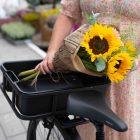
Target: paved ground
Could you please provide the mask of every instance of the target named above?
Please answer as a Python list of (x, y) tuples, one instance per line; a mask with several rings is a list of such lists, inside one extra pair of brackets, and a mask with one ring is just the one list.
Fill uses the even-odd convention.
[[(28, 123), (28, 121), (22, 121), (17, 118), (12, 111), (9, 105), (6, 100), (2, 94), (1, 90), (0, 93), (0, 140), (26, 140), (26, 134)], [(0, 37), (0, 66), (3, 62), (7, 61), (24, 60), (37, 59), (41, 58), (39, 56), (25, 45), (21, 45), (15, 46), (10, 44)], [(2, 74), (0, 71), (0, 84), (2, 80)]]

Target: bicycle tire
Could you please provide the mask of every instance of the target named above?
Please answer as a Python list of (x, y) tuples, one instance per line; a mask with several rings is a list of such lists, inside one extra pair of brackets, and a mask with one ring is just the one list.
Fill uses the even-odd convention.
[[(29, 124), (27, 134), (27, 140), (38, 140), (37, 137), (37, 128), (41, 120), (33, 120), (29, 122)], [(71, 137), (66, 133), (68, 132), (64, 132), (66, 131), (60, 127), (57, 123), (54, 124), (56, 129), (58, 130), (56, 131), (60, 131), (56, 133), (60, 133), (63, 138), (63, 139), (64, 140), (72, 140)], [(61, 139), (58, 138), (58, 139), (55, 140), (61, 140), (62, 138)], [(50, 137), (53, 137), (51, 135), (53, 134), (50, 134)], [(56, 139), (48, 139), (50, 140), (54, 140)], [(45, 140), (47, 139), (47, 136), (45, 137), (46, 139)], [(54, 130), (54, 127), (53, 128)]]

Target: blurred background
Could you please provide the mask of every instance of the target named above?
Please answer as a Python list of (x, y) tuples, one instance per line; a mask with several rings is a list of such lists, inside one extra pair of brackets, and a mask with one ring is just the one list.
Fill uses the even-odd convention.
[(33, 43), (39, 47), (44, 50), (47, 48), (50, 40), (53, 27), (57, 17), (60, 11), (60, 4), (59, 0), (26, 0), (28, 1), (22, 0), (2, 0), (2, 1), (0, 5), (0, 23), (1, 33), (4, 38), (14, 44), (23, 43), (28, 39), (30, 39)]
[[(44, 57), (46, 53), (45, 53), (48, 47), (52, 32), (53, 27), (55, 23), (56, 19), (59, 14), (60, 10), (60, 1), (58, 0), (4, 0), (0, 0), (0, 65), (5, 62), (7, 61), (30, 60), (37, 59), (41, 59)], [(28, 121), (22, 121), (18, 119), (15, 115), (4, 97), (3, 93), (0, 90), (0, 140), (26, 140), (26, 133), (27, 131)], [(0, 84), (2, 81), (2, 74), (0, 70)], [(9, 96), (11, 96), (11, 93), (9, 93)]]

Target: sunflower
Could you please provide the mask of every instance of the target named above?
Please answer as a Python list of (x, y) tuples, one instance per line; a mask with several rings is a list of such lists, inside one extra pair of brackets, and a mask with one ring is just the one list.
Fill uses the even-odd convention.
[(105, 59), (113, 53), (111, 52), (113, 52), (119, 49), (119, 47), (123, 45), (122, 41), (121, 40), (118, 32), (115, 28), (106, 26), (106, 25), (99, 24), (95, 23), (97, 24), (92, 25), (84, 35), (83, 37), (83, 41), (80, 43), (81, 47), (84, 47), (87, 52), (90, 56), (92, 62), (97, 58), (102, 56)]
[(125, 45), (129, 51), (134, 52), (136, 52), (136, 49), (133, 41), (129, 40), (128, 39), (125, 43)]
[(123, 80), (128, 72), (130, 71), (133, 65), (134, 59), (135, 58), (131, 57), (130, 56), (128, 53), (124, 52), (120, 53), (118, 53), (118, 54), (112, 57), (111, 58), (108, 62), (108, 65), (107, 74), (109, 78), (112, 82), (116, 82), (117, 83)]
[(126, 46), (127, 52), (128, 52), (130, 56), (135, 57), (137, 56), (137, 50), (133, 41), (131, 40), (127, 40), (124, 45), (125, 48)]

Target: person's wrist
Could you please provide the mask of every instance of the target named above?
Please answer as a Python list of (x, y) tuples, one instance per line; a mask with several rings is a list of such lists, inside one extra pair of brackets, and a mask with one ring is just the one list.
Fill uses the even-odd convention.
[(47, 53), (55, 54), (56, 53), (58, 49), (53, 47), (49, 47), (47, 51)]
[(49, 57), (54, 57), (56, 52), (57, 52), (57, 50), (53, 48), (54, 49), (50, 48), (52, 49), (48, 49), (46, 55), (47, 56), (43, 59), (45, 60)]

